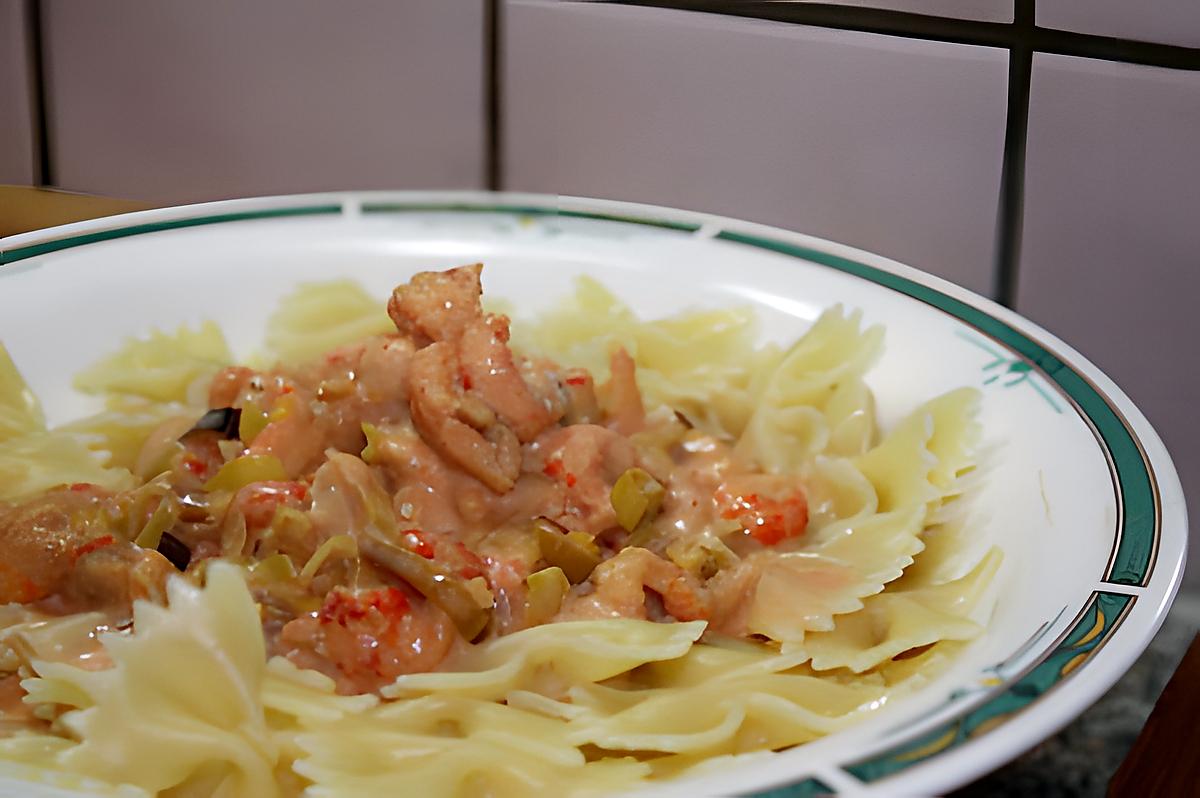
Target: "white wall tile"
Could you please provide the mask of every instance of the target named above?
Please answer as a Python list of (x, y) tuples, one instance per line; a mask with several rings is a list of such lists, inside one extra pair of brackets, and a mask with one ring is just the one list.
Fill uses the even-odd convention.
[(1036, 8), (1036, 21), (1039, 26), (1076, 32), (1194, 47), (1200, 47), (1200, 3), (1195, 0), (1141, 0), (1135, 3), (1128, 0), (1038, 0)]
[[(1200, 509), (1200, 426), (1195, 421), (1200, 402), (1200, 236), (1200, 73), (1038, 54), (1033, 63), (1026, 176), (1024, 236), (1019, 277), (1018, 310), (1052, 330), (1097, 363), (1128, 393), (1155, 425), (1180, 470), (1193, 515)], [(1193, 532), (1191, 583), (1200, 588), (1200, 532)]]
[(333, 3), (320, 0), (218, 0), (202, 3), (179, 0), (110, 0), (100, 3), (45, 0), (51, 139), (57, 182), (66, 188), (162, 202), (178, 202), (234, 196), (345, 188), (480, 187), (484, 178), (483, 0)]
[(984, 292), (990, 287), (1006, 110), (1006, 53), (994, 50), (663, 9), (521, 0), (505, 5), (504, 144), (506, 187), (650, 202), (726, 214), (796, 229), (876, 251)]
[(24, 4), (22, 0), (0, 0), (0, 184), (32, 185), (34, 178), (34, 149), (28, 47)]

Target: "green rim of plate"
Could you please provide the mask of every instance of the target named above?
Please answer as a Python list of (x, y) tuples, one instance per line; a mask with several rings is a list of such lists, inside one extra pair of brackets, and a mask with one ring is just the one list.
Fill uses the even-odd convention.
[[(1044, 376), (1072, 405), (1091, 427), (1108, 460), (1120, 504), (1114, 549), (1100, 583), (1132, 587), (1148, 585), (1157, 554), (1160, 520), (1158, 492), (1147, 457), (1124, 418), (1094, 384), (1038, 342), (981, 309), (913, 279), (848, 258), (780, 239), (722, 228), (713, 238), (732, 244), (755, 247), (832, 268), (901, 293), (940, 310), (1007, 347)], [(1124, 592), (1096, 591), (1056, 643), (1018, 677), (994, 691), (986, 699), (931, 730), (872, 756), (842, 765), (843, 771), (864, 782), (876, 782), (944, 753), (999, 726), (1055, 688), (1100, 650), (1130, 611), (1137, 598)], [(89, 244), (137, 235), (210, 224), (343, 213), (341, 202), (208, 215), (128, 225), (54, 239), (0, 252), (0, 265)], [(507, 214), (528, 217), (566, 217), (637, 225), (687, 232), (699, 231), (701, 224), (639, 216), (574, 210), (538, 205), (461, 201), (443, 203), (384, 201), (363, 203), (362, 213), (458, 212)], [(755, 793), (756, 798), (799, 798), (833, 791), (813, 775), (785, 786)]]
[(684, 222), (641, 218), (624, 215), (596, 213), (529, 205), (475, 205), (467, 203), (423, 203), (369, 202), (363, 204), (361, 209), (364, 214), (404, 212), (454, 212), (477, 213), (504, 213), (527, 217), (551, 217), (584, 219), (640, 225), (691, 233), (701, 228), (699, 224)]
[(296, 207), (256, 210), (160, 221), (136, 224), (54, 239), (45, 242), (7, 250), (0, 250), (0, 265), (6, 264), (74, 247), (143, 234), (205, 225), (276, 218), (319, 215), (336, 215), (344, 212), (341, 203)]

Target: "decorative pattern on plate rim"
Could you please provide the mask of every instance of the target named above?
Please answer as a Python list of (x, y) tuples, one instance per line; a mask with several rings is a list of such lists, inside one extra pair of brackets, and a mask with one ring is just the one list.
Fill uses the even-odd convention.
[(918, 764), (960, 743), (977, 737), (1002, 723), (1060, 684), (1062, 680), (1097, 652), (1119, 625), (1136, 600), (1133, 595), (1097, 592), (1070, 631), (1052, 650), (996, 696), (971, 710), (909, 741), (866, 759), (843, 766), (846, 771), (865, 782), (875, 782)]
[[(1061, 414), (1063, 409), (1033, 375), (1033, 368), (1031, 364), (1016, 357), (1008, 356), (986, 342), (961, 329), (955, 328), (956, 336), (991, 355), (994, 359), (982, 366), (982, 372), (993, 372), (982, 381), (985, 386), (997, 383), (1003, 377), (1009, 377), (1000, 383), (1005, 389), (1024, 384), (1028, 385), (1056, 412)], [(1003, 366), (1002, 370), (994, 371)]]
[[(986, 667), (981, 670), (977, 682), (973, 685), (956, 689), (950, 693), (942, 703), (917, 716), (906, 720), (902, 727), (892, 728), (882, 733), (878, 736), (885, 739), (904, 734), (906, 729), (918, 728), (926, 721), (945, 711), (950, 705), (968, 698), (978, 698), (990, 693), (995, 693), (996, 688), (1003, 687), (1020, 676), (1025, 670), (1024, 658), (1058, 623), (1069, 607), (1064, 606), (1051, 620), (1043, 622), (1033, 634), (1015, 651), (1003, 661)], [(968, 708), (964, 705), (962, 711), (967, 712)]]

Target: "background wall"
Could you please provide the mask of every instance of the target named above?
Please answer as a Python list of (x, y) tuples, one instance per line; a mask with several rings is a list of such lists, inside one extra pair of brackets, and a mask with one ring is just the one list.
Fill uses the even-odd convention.
[(174, 204), (227, 197), (343, 188), (426, 187), (479, 188), (485, 184), (484, 3), (479, 0), (402, 2), (359, 0), (350, 14), (344, 5), (316, 0), (209, 0), (108, 0), (102, 3), (41, 0), (27, 5), (37, 10), (45, 107), (46, 182), (73, 190)]
[[(1200, 398), (1194, 295), (1200, 279), (1200, 3), (1186, 0), (841, 0), (823, 3), (716, 0), (633, 0), (616, 4), (554, 0), (362, 0), (352, 8), (311, 0), (191, 3), (186, 0), (0, 0), (0, 182), (31, 183), (164, 203), (333, 188), (487, 187), (615, 197), (731, 214), (848, 242), (910, 263), (999, 299), (1059, 334), (1110, 373), (1150, 416), (1177, 461), (1193, 511), (1200, 514), (1200, 427), (1190, 417)], [(1200, 597), (1200, 531), (1187, 584)]]
[(993, 287), (992, 265), (1003, 153), (1008, 60), (1005, 50), (663, 9), (534, 0), (514, 0), (505, 12), (503, 161), (506, 186), (557, 193), (629, 199), (727, 214), (792, 228), (889, 254), (987, 294)]
[(34, 108), (36, 97), (31, 67), (33, 60), (28, 22), (27, 4), (21, 0), (0, 0), (0, 110), (0, 177), (0, 183), (31, 184), (36, 181), (35, 166), (37, 158), (34, 150), (36, 131)]

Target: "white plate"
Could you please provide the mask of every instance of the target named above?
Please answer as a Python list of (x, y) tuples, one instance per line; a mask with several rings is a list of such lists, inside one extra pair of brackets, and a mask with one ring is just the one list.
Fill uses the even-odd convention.
[(946, 792), (1004, 763), (1058, 729), (1098, 698), (1131, 664), (1159, 628), (1180, 581), (1186, 546), (1186, 516), (1178, 477), (1157, 434), (1123, 392), (1074, 350), (1034, 324), (968, 291), (876, 255), (790, 232), (713, 216), (623, 203), (534, 195), (470, 193), (353, 193), (241, 200), (136, 213), (0, 239), (0, 335), (42, 399), (53, 422), (93, 409), (70, 389), (70, 375), (114, 348), (124, 336), (209, 317), (220, 323), (239, 354), (248, 354), (262, 338), (265, 311), (298, 281), (353, 275), (381, 297), (415, 271), (483, 260), (487, 291), (535, 311), (567, 292), (575, 274), (596, 275), (640, 311), (652, 315), (694, 306), (756, 305), (770, 339), (793, 340), (827, 306), (841, 301), (887, 327), (887, 355), (870, 376), (885, 425), (937, 393), (966, 384), (982, 388), (986, 478), (977, 500), (980, 545), (999, 543), (1007, 556), (996, 582), (998, 601), (986, 635), (972, 644), (949, 671), (850, 730), (780, 754), (753, 755), (742, 765), (655, 791), (664, 795), (749, 794), (796, 797), (832, 791), (844, 794), (914, 795)]

